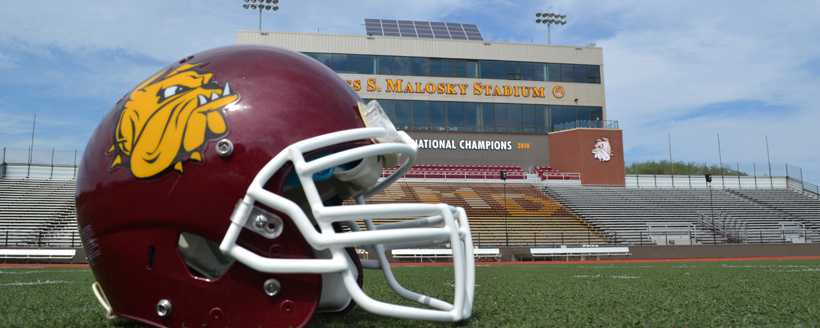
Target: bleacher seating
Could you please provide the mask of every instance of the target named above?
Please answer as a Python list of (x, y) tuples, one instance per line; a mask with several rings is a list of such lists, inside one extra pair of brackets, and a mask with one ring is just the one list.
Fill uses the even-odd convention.
[[(527, 184), (469, 183), (440, 183), (398, 182), (370, 198), (370, 203), (444, 203), (464, 207), (470, 220), (474, 244), (484, 246), (523, 246), (546, 245), (588, 244), (605, 244), (609, 242), (586, 223), (543, 194), (537, 187)], [(376, 224), (392, 222), (396, 220), (376, 220)]]
[(800, 217), (739, 195), (735, 191), (713, 190), (712, 208), (708, 190), (682, 189), (636, 189), (617, 187), (546, 187), (545, 192), (617, 242), (627, 244), (656, 244), (653, 238), (665, 234), (679, 235), (679, 229), (672, 229), (668, 232), (658, 229), (659, 223), (668, 222), (691, 225), (690, 239), (693, 244), (704, 244), (733, 242), (756, 243), (781, 243), (800, 240), (789, 235), (795, 233), (795, 227), (800, 227), (798, 232), (806, 242), (820, 242), (820, 232), (817, 228), (818, 218)]
[[(525, 247), (548, 248), (560, 245), (605, 245), (706, 244), (731, 242), (754, 243), (787, 243), (820, 242), (820, 201), (789, 190), (712, 190), (712, 209), (708, 189), (637, 189), (618, 187), (568, 187), (550, 186), (543, 189), (527, 183), (467, 182), (421, 182), (401, 180), (370, 198), (369, 203), (444, 203), (464, 207), (470, 219), (474, 243), (480, 247)], [(71, 180), (6, 179), (0, 179), (0, 248), (72, 248), (80, 246), (73, 200), (75, 182)], [(394, 218), (376, 221), (377, 223), (393, 222)]]
[(803, 194), (788, 190), (745, 190), (730, 190), (728, 191), (738, 195), (760, 203), (768, 207), (787, 214), (791, 216), (797, 220), (802, 221), (811, 228), (820, 230), (820, 200), (809, 197)]
[(77, 231), (77, 223), (74, 204), (75, 181), (71, 180), (0, 179), (0, 246), (12, 248), (32, 248), (59, 247), (64, 248), (79, 247), (81, 243)]
[[(465, 208), (471, 220), (474, 243), (481, 246), (518, 246), (604, 244), (608, 242), (600, 233), (547, 197), (533, 185), (517, 183), (504, 184), (496, 183), (424, 183), (398, 182), (370, 199), (371, 203), (414, 202), (429, 203), (447, 203)], [(0, 179), (0, 245), (9, 248), (79, 247), (81, 243), (78, 235), (73, 196), (75, 187), (75, 180)]]
[(536, 173), (541, 180), (579, 180), (581, 176), (577, 173), (568, 173), (562, 172), (549, 166), (544, 167), (538, 166), (533, 169), (535, 175)]
[[(510, 165), (457, 165), (435, 164), (421, 164), (413, 166), (406, 174), (405, 177), (410, 178), (449, 179), (500, 179), (500, 172), (505, 170), (508, 180), (522, 180), (526, 178), (526, 174), (520, 166)], [(396, 167), (382, 171), (384, 176), (391, 174), (396, 171)]]

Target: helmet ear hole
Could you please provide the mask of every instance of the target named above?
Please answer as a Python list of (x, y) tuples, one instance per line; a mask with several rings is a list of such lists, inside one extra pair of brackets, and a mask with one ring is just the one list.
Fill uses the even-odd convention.
[(185, 262), (189, 272), (192, 276), (207, 280), (219, 279), (228, 270), (235, 260), (224, 255), (218, 248), (218, 243), (215, 242), (193, 233), (184, 232), (180, 234), (178, 242), (178, 249), (182, 258)]

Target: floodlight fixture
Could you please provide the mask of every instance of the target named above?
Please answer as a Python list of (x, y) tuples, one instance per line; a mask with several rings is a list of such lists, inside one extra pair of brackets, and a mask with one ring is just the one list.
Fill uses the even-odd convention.
[(537, 12), (535, 15), (537, 24), (546, 24), (548, 31), (548, 44), (551, 44), (551, 25), (565, 25), (567, 22), (567, 16), (565, 15), (549, 12)]
[(245, 3), (242, 6), (242, 8), (250, 10), (258, 11), (258, 29), (260, 34), (262, 31), (262, 11), (278, 11), (279, 7), (279, 0), (244, 0)]

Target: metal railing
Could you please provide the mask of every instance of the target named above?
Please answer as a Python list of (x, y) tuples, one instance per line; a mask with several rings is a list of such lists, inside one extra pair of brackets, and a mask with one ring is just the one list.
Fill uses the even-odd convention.
[(30, 248), (34, 247), (41, 248), (63, 248), (67, 247), (74, 248), (82, 247), (82, 243), (78, 231), (72, 231), (70, 238), (66, 239), (62, 238), (50, 241), (45, 240), (49, 237), (47, 233), (40, 231), (25, 231), (5, 230), (0, 232), (0, 245), (4, 248)]
[(733, 217), (725, 213), (719, 212), (716, 217), (710, 214), (698, 213), (698, 224), (706, 228), (707, 231), (712, 231), (713, 243), (716, 243), (716, 237), (719, 236), (726, 240), (727, 243), (745, 243), (748, 233), (745, 221)]
[[(477, 173), (473, 172), (452, 172), (442, 171), (438, 172), (432, 171), (428, 171), (418, 172), (410, 171), (405, 174), (404, 178), (433, 179), (442, 179), (446, 180), (451, 179), (463, 179), (486, 180), (501, 180), (500, 172), (481, 172)], [(516, 181), (526, 181), (527, 177), (525, 173), (523, 176), (507, 176), (507, 180)], [(394, 173), (396, 170), (383, 170), (381, 177), (389, 176)]]
[(800, 180), (801, 188), (802, 188), (804, 192), (808, 193), (815, 198), (820, 199), (820, 187), (817, 185), (810, 183), (809, 183), (804, 180)]
[(77, 172), (79, 161), (79, 150), (56, 150), (55, 148), (45, 149), (24, 149), (3, 147), (0, 157), (0, 177), (34, 178), (53, 179), (75, 179)]
[[(798, 229), (783, 228), (766, 230), (765, 229), (727, 230), (721, 230), (728, 234), (728, 238), (719, 231), (713, 230), (709, 233), (705, 235), (697, 233), (697, 230), (693, 230), (688, 238), (690, 239), (688, 243), (678, 244), (670, 242), (682, 233), (675, 231), (637, 231), (637, 241), (626, 240), (630, 236), (624, 236), (623, 233), (615, 233), (621, 237), (615, 245), (630, 246), (693, 246), (707, 244), (714, 246), (725, 246), (747, 244), (797, 244), (810, 243), (815, 242), (810, 239), (812, 233), (811, 229), (802, 226)], [(657, 242), (653, 237), (666, 240), (666, 242)]]
[(552, 131), (559, 131), (577, 128), (594, 128), (619, 129), (619, 121), (615, 120), (578, 120), (557, 124), (554, 125)]
[[(699, 169), (708, 171), (712, 176), (712, 188), (721, 189), (786, 189), (805, 193), (810, 196), (820, 199), (820, 186), (806, 181), (802, 168), (789, 164), (777, 164), (741, 163), (709, 165), (705, 163)], [(703, 174), (676, 174), (674, 165), (665, 166), (663, 160), (657, 168), (663, 171), (662, 174), (627, 174), (625, 178), (626, 188), (645, 188), (700, 189), (708, 188)]]
[[(591, 230), (588, 230), (583, 237), (577, 234), (565, 235), (563, 231), (558, 234), (534, 231), (527, 237), (520, 237), (510, 240), (498, 240), (497, 233), (483, 233), (476, 231), (472, 231), (473, 244), (478, 247), (550, 247), (573, 246), (581, 247), (600, 246), (614, 246), (621, 245), (605, 236)], [(487, 234), (493, 236), (488, 238)]]
[(581, 176), (580, 173), (555, 173), (551, 174), (544, 174), (544, 179), (541, 180), (580, 180)]

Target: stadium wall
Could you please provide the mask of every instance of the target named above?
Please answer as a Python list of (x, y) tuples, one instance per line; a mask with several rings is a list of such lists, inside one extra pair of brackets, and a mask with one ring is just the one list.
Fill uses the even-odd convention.
[[(551, 165), (548, 132), (574, 127), (617, 127), (617, 122), (608, 121), (603, 73), (603, 49), (593, 46), (562, 46), (526, 43), (505, 43), (501, 42), (362, 35), (338, 35), (314, 33), (268, 32), (242, 31), (237, 34), (237, 44), (275, 46), (303, 53), (318, 60), (337, 72), (359, 96), (366, 100), (378, 100), (398, 128), (406, 131), (417, 140), (431, 140), (436, 144), (420, 142), (418, 164), (517, 165), (528, 171), (533, 167)], [(501, 141), (504, 147), (469, 147), (475, 141)], [(579, 167), (565, 167), (563, 173), (578, 173)]]
[[(585, 185), (600, 185), (625, 186), (624, 153), (622, 131), (618, 129), (594, 129), (579, 128), (549, 133), (549, 143), (550, 165), (554, 168), (564, 172), (579, 172), (581, 176), (581, 183)], [(593, 155), (593, 151), (597, 143), (604, 138), (608, 140), (611, 150), (608, 161), (596, 159)]]
[(535, 166), (544, 166), (548, 164), (548, 158), (544, 155), (549, 153), (549, 143), (546, 135), (521, 135), (507, 134), (436, 132), (409, 132), (410, 136), (415, 139), (420, 149), (417, 162), (423, 164), (460, 164), (464, 165), (488, 163), (498, 164), (519, 165), (526, 170)]

